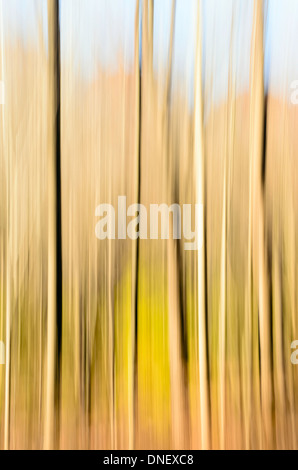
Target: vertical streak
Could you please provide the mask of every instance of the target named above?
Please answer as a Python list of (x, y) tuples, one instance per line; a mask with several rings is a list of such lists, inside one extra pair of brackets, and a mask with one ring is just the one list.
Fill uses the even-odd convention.
[[(137, 201), (139, 205), (141, 201), (141, 153), (142, 131), (142, 80), (140, 60), (140, 0), (136, 0), (135, 28), (135, 56), (134, 60), (135, 88), (135, 115), (136, 125), (135, 148), (135, 152), (137, 160)], [(135, 285), (134, 294), (134, 333), (133, 337), (134, 343), (133, 347), (134, 361), (134, 374), (133, 379), (134, 383), (133, 388), (133, 421), (132, 430), (129, 436), (130, 448), (136, 447), (137, 418), (138, 402), (138, 301), (139, 279), (140, 238), (138, 238), (136, 242), (135, 261), (135, 279), (133, 284)]]
[(169, 46), (169, 59), (167, 71), (166, 88), (167, 109), (169, 109), (171, 98), (172, 79), (173, 69), (173, 50), (174, 42), (175, 30), (176, 12), (176, 8), (177, 0), (173, 0), (172, 2), (171, 23), (170, 33)]
[[(133, 249), (132, 271), (133, 275), (132, 284), (132, 298), (135, 302), (135, 305), (132, 301), (132, 310), (131, 314), (132, 328), (132, 347), (134, 364), (132, 364), (133, 370), (134, 372), (132, 378), (132, 397), (130, 397), (129, 410), (129, 450), (134, 449), (135, 434), (136, 414), (134, 410), (136, 409), (137, 363), (137, 326), (137, 299), (138, 277), (138, 267), (137, 260), (139, 259), (138, 244), (137, 240), (135, 252)], [(140, 176), (139, 173), (140, 149), (140, 32), (139, 28), (140, 18), (140, 0), (136, 0), (135, 21), (134, 28), (134, 75), (135, 97), (134, 95), (135, 115), (134, 117), (135, 121), (135, 148), (134, 155), (138, 166), (137, 197), (140, 198), (139, 185)]]
[(226, 120), (227, 124), (226, 129), (226, 143), (224, 167), (224, 182), (223, 193), (221, 247), (221, 283), (220, 306), (219, 337), (219, 361), (220, 391), (220, 446), (223, 451), (225, 448), (226, 419), (226, 347), (227, 325), (227, 294), (228, 296), (227, 286), (228, 278), (227, 280), (228, 244), (227, 240), (228, 226), (228, 219), (229, 215), (228, 204), (230, 203), (231, 169), (231, 159), (233, 159), (234, 145), (235, 119), (235, 90), (236, 86), (234, 74), (233, 44), (234, 38), (234, 13), (232, 17), (229, 60), (230, 60), (228, 84), (228, 90), (227, 111)]
[(203, 449), (210, 449), (210, 418), (209, 403), (207, 349), (206, 301), (206, 289), (205, 254), (206, 248), (204, 245), (206, 243), (205, 222), (206, 209), (204, 205), (205, 201), (205, 180), (203, 129), (203, 106), (202, 83), (202, 40), (201, 17), (201, 2), (198, 0), (197, 39), (195, 82), (194, 129), (194, 159), (196, 166), (197, 194), (197, 203), (203, 205), (204, 216), (202, 221), (203, 226), (199, 228), (203, 234), (203, 248), (198, 251), (198, 314), (199, 358), (200, 394), (200, 411), (201, 433), (201, 444)]
[(271, 329), (270, 325), (269, 306), (268, 283), (268, 274), (266, 268), (265, 219), (265, 199), (263, 183), (264, 155), (266, 132), (265, 120), (264, 85), (264, 74), (263, 13), (263, 0), (254, 0), (254, 17), (252, 43), (252, 50), (250, 95), (250, 159), (252, 167), (252, 171), (250, 211), (253, 210), (255, 217), (256, 227), (252, 226), (256, 241), (257, 254), (253, 255), (255, 266), (254, 273), (258, 271), (258, 285), (260, 342), (261, 390), (262, 416), (265, 440), (264, 444), (267, 448), (271, 443), (271, 424), (272, 386), (270, 334)]
[[(168, 243), (168, 306), (169, 328), (170, 366), (171, 388), (172, 428), (173, 448), (177, 449), (184, 448), (187, 441), (186, 430), (186, 412), (187, 394), (185, 388), (185, 380), (187, 376), (185, 368), (186, 355), (183, 308), (181, 281), (181, 269), (179, 244), (179, 240), (173, 240), (173, 227), (171, 227), (171, 232)], [(165, 135), (164, 140), (167, 160), (168, 162), (167, 169), (169, 176), (168, 181), (169, 187), (168, 191), (170, 198), (169, 204), (180, 202), (177, 199), (177, 181), (175, 155), (171, 150), (170, 145), (170, 109), (172, 89), (174, 44), (176, 19), (176, 12), (177, 0), (172, 0), (171, 24), (169, 44), (169, 48), (165, 95), (166, 101), (164, 105), (164, 128)]]
[(225, 161), (224, 176), (223, 203), (222, 216), (222, 229), (221, 252), (221, 282), (220, 305), (219, 335), (219, 367), (220, 389), (220, 398), (219, 402), (220, 408), (220, 446), (221, 450), (225, 449), (225, 382), (226, 350), (226, 292), (227, 282), (226, 278), (227, 272), (226, 266), (227, 260), (227, 245), (226, 241), (227, 219), (227, 215), (226, 211), (227, 207), (227, 178), (226, 163)]
[[(10, 444), (10, 394), (11, 366), (10, 362), (11, 342), (11, 274), (11, 253), (12, 249), (11, 240), (11, 200), (10, 196), (11, 176), (11, 172), (9, 155), (7, 153), (7, 157), (5, 160), (7, 164), (6, 169), (6, 202), (7, 206), (6, 215), (7, 220), (6, 243), (7, 250), (6, 259), (6, 337), (5, 370), (5, 397), (4, 432), (4, 449), (8, 451)], [(4, 39), (3, 6), (3, 1), (1, 0), (0, 5), (0, 17), (1, 39), (1, 75), (0, 79), (4, 81)], [(4, 155), (5, 153), (5, 130), (4, 121), (5, 117), (4, 110), (4, 105), (2, 105), (2, 132)]]
[[(108, 310), (109, 314), (108, 329), (109, 358), (110, 364), (109, 378), (110, 382), (109, 387), (111, 395), (110, 414), (110, 426), (111, 448), (115, 450), (115, 377), (114, 373), (115, 373), (114, 367), (115, 363), (115, 347), (114, 343), (115, 337), (114, 312), (112, 285), (112, 244), (110, 238), (108, 241), (108, 279), (107, 283), (108, 297)], [(111, 200), (111, 184), (109, 184), (109, 200)]]
[(285, 387), (286, 381), (284, 371), (283, 344), (283, 326), (282, 297), (281, 272), (280, 249), (279, 251), (280, 238), (278, 230), (274, 230), (274, 237), (275, 237), (273, 249), (272, 273), (273, 293), (273, 360), (275, 403), (276, 425), (276, 438), (277, 448), (283, 450), (286, 448), (285, 418), (286, 416), (286, 398)]
[[(220, 280), (221, 278), (220, 293), (219, 332), (219, 376), (220, 392), (219, 396), (220, 424), (220, 446), (221, 450), (225, 450), (225, 406), (226, 384), (225, 380), (226, 370), (226, 326), (227, 284), (227, 200), (227, 184), (228, 162), (229, 157), (228, 153), (229, 149), (229, 141), (225, 147), (224, 170), (224, 174), (222, 212), (221, 254), (221, 267)], [(227, 117), (227, 126), (226, 131), (228, 130), (228, 126), (231, 109), (231, 76), (232, 54), (233, 28), (233, 23), (230, 42), (230, 66), (228, 88), (229, 86), (228, 94)]]
[(50, 154), (48, 158), (48, 282), (48, 312), (47, 335), (47, 361), (46, 406), (44, 448), (50, 449), (55, 447), (55, 431), (58, 431), (59, 411), (60, 368), (61, 348), (62, 318), (62, 247), (61, 224), (61, 167), (60, 128), (60, 40), (59, 17), (59, 0), (48, 0), (48, 23), (49, 45), (49, 98)]

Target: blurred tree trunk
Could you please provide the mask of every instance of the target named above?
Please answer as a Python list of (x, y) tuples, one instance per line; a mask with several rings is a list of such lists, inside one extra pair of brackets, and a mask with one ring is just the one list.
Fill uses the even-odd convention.
[[(5, 393), (4, 416), (4, 449), (8, 451), (10, 444), (10, 395), (11, 367), (10, 360), (11, 338), (11, 252), (12, 248), (11, 243), (11, 220), (12, 214), (10, 193), (11, 179), (11, 168), (9, 156), (6, 152), (5, 145), (5, 122), (4, 105), (1, 105), (1, 136), (3, 156), (6, 164), (5, 172), (6, 176), (6, 222), (7, 226), (6, 233), (6, 343), (5, 366)], [(1, 60), (0, 64), (1, 68), (0, 79), (4, 83), (5, 78), (4, 65), (4, 34), (3, 11), (3, 1), (1, 0), (0, 5), (0, 17), (1, 39)], [(4, 89), (4, 100), (5, 98), (5, 87)]]
[(205, 223), (206, 212), (205, 201), (205, 169), (204, 156), (203, 113), (202, 74), (202, 53), (201, 2), (198, 0), (197, 41), (195, 79), (194, 129), (194, 159), (196, 167), (197, 199), (197, 203), (203, 205), (203, 226), (199, 228), (203, 236), (203, 245), (202, 249), (198, 250), (198, 328), (199, 350), (200, 401), (201, 444), (202, 449), (210, 449), (210, 412), (209, 407), (210, 401), (209, 397), (208, 374), (208, 354), (206, 300), (206, 279), (205, 258), (207, 247), (206, 248)]
[[(188, 440), (187, 431), (187, 421), (188, 415), (187, 411), (186, 356), (185, 336), (184, 331), (185, 321), (183, 309), (183, 296), (181, 273), (181, 259), (180, 240), (173, 240), (174, 231), (173, 222), (171, 218), (170, 225), (170, 235), (168, 243), (167, 255), (168, 265), (168, 304), (169, 326), (170, 367), (171, 387), (172, 438), (174, 449), (184, 448)], [(169, 205), (175, 204), (179, 204), (179, 192), (178, 183), (177, 164), (174, 152), (171, 143), (171, 106), (173, 71), (174, 43), (175, 39), (176, 10), (177, 4), (176, 0), (172, 0), (171, 25), (170, 32), (168, 62), (166, 77), (164, 112), (164, 144), (167, 163), (168, 179), (168, 189)]]
[(51, 449), (58, 445), (59, 417), (60, 362), (62, 319), (62, 267), (61, 244), (61, 187), (60, 164), (60, 42), (59, 19), (59, 0), (48, 0), (48, 30), (49, 52), (49, 94), (48, 109), (49, 115), (48, 192), (48, 310), (47, 333), (47, 370), (44, 448)]
[[(133, 255), (133, 269), (132, 296), (132, 306), (133, 310), (132, 315), (132, 329), (133, 333), (132, 337), (134, 342), (132, 346), (133, 350), (133, 371), (133, 395), (130, 402), (130, 419), (132, 424), (129, 430), (129, 448), (132, 449), (135, 447), (137, 422), (137, 402), (138, 398), (137, 387), (138, 349), (138, 296), (139, 274), (139, 249), (140, 239), (136, 240)], [(140, 0), (136, 0), (135, 25), (134, 63), (135, 109), (135, 157), (137, 169), (137, 200), (140, 204), (141, 194), (141, 110), (141, 79), (140, 56)]]
[(262, 419), (265, 432), (263, 446), (267, 448), (272, 445), (272, 381), (270, 323), (270, 315), (267, 258), (265, 227), (265, 198), (263, 169), (265, 168), (266, 134), (266, 126), (265, 119), (266, 115), (264, 85), (264, 33), (263, 0), (254, 0), (254, 12), (251, 55), (250, 98), (250, 163), (251, 167), (250, 176), (250, 219), (252, 223), (250, 237), (250, 245), (252, 242), (252, 259), (254, 285), (258, 285), (258, 300), (259, 322), (260, 348), (261, 392)]

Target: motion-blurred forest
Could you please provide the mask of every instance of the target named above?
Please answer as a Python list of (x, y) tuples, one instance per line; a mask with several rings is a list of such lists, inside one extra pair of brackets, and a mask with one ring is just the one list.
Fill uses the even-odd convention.
[[(185, 46), (176, 36), (180, 26), (179, 0), (168, 0), (167, 29), (156, 25), (156, 7), (163, 0), (135, 0), (130, 11), (133, 41), (128, 44), (132, 60), (129, 66), (122, 49), (112, 67), (95, 60), (96, 73), (87, 78), (78, 60), (74, 25), (65, 32), (65, 14), (71, 26), (75, 7), (82, 10), (90, 0), (71, 2), (67, 0), (29, 0), (34, 6), (37, 37), (25, 40), (6, 31), (5, 13), (9, 1), (0, 1), (0, 79), (5, 83), (5, 105), (0, 105), (0, 340), (6, 344), (5, 366), (0, 366), (0, 448), (11, 449), (276, 449), (298, 449), (298, 367), (291, 364), (291, 343), (298, 339), (297, 289), (298, 271), (298, 185), (298, 110), (289, 99), (291, 77), (284, 73), (284, 93), (271, 90), (266, 77), (266, 23), (271, 1), (233, 2), (229, 32), (220, 39), (226, 50), (224, 58), (227, 79), (220, 98), (214, 85), (223, 70), (214, 63), (221, 58), (205, 35), (207, 1), (194, 0), (192, 45), (181, 53), (189, 67), (185, 72), (177, 64), (177, 51)], [(101, 202), (116, 205), (119, 195), (127, 195), (127, 204), (204, 204), (204, 241), (202, 251), (184, 251), (184, 240), (97, 240), (95, 209)], [(212, 25), (214, 36), (224, 33), (217, 20)], [(239, 86), (241, 73), (247, 71), (247, 86)], [(159, 34), (167, 53), (159, 56)], [(250, 11), (251, 28), (242, 27)], [(239, 21), (238, 8), (247, 8)], [(100, 0), (107, 11), (111, 3)], [(61, 7), (66, 11), (62, 21)]]

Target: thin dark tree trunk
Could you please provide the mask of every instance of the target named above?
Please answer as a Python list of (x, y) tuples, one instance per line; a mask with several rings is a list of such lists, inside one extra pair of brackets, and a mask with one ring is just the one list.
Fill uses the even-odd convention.
[[(137, 122), (136, 137), (137, 142), (136, 147), (136, 152), (138, 164), (137, 175), (137, 198), (138, 204), (140, 204), (141, 198), (141, 153), (142, 131), (142, 85), (140, 57), (140, 39), (141, 35), (139, 22), (140, 20), (140, 0), (137, 0), (135, 23), (135, 68), (136, 90), (136, 118)], [(135, 288), (134, 321), (134, 382), (133, 403), (133, 417), (134, 421), (133, 436), (131, 444), (136, 447), (137, 412), (138, 406), (138, 301), (139, 279), (140, 253), (140, 239), (138, 238), (136, 243), (135, 274)]]
[(54, 139), (50, 146), (48, 172), (49, 215), (48, 252), (49, 273), (48, 284), (48, 318), (47, 341), (47, 383), (45, 429), (45, 448), (54, 448), (59, 442), (60, 375), (61, 361), (62, 321), (62, 246), (61, 223), (61, 139), (60, 130), (61, 126), (60, 109), (60, 37), (59, 14), (59, 0), (48, 0), (49, 70), (50, 75), (49, 80), (49, 120), (50, 138)]

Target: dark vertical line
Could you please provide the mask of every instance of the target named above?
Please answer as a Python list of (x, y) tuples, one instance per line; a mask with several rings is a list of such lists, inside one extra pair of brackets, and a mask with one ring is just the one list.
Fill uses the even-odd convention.
[[(188, 357), (187, 331), (187, 320), (186, 316), (185, 295), (184, 287), (183, 282), (183, 268), (182, 255), (181, 240), (176, 240), (176, 260), (178, 268), (179, 282), (179, 299), (180, 321), (180, 332), (181, 348), (184, 373), (185, 385), (187, 382)], [(175, 202), (179, 203), (178, 198), (179, 197), (175, 198)]]
[[(183, 282), (183, 264), (182, 255), (181, 240), (176, 240), (176, 256), (178, 269), (179, 283), (179, 300), (180, 322), (180, 334), (182, 362), (183, 376), (184, 395), (183, 396), (185, 401), (184, 404), (184, 411), (186, 415), (186, 420), (189, 425), (190, 420), (189, 409), (188, 382), (189, 366), (189, 360), (188, 341), (187, 343), (188, 336), (187, 313), (185, 295), (185, 288)], [(189, 439), (189, 435), (187, 433), (187, 440)], [(188, 426), (185, 431), (188, 432)]]
[(55, 74), (55, 96), (56, 104), (55, 110), (56, 144), (56, 156), (55, 160), (56, 166), (56, 244), (56, 291), (57, 295), (56, 300), (56, 315), (57, 337), (57, 348), (56, 381), (55, 400), (57, 408), (57, 424), (56, 429), (59, 434), (60, 408), (60, 387), (61, 365), (62, 335), (62, 233), (61, 210), (61, 69), (60, 46), (60, 41), (59, 0), (55, 0), (55, 42), (54, 46), (55, 56), (54, 62)]
[[(134, 323), (135, 321), (134, 338), (134, 405), (133, 403), (134, 411), (134, 448), (136, 448), (136, 433), (138, 401), (138, 311), (139, 289), (140, 255), (140, 237), (137, 238), (136, 255), (136, 271), (135, 276), (136, 280), (135, 289), (135, 308), (134, 310), (135, 314)], [(138, 192), (137, 199), (139, 205), (141, 201), (141, 155), (142, 133), (142, 62), (142, 45), (143, 41), (142, 36), (142, 13), (139, 9), (140, 26), (139, 39), (141, 45), (140, 47), (140, 51), (139, 82), (139, 117), (138, 115), (139, 123), (138, 148)]]
[[(207, 214), (208, 192), (207, 184), (208, 180), (207, 176), (206, 153), (205, 143), (205, 139), (203, 136), (203, 152), (204, 158), (203, 173), (204, 189), (203, 187), (204, 195), (204, 204), (205, 204), (203, 216), (204, 218), (204, 244), (202, 248), (204, 256), (204, 265), (205, 295), (205, 324), (206, 346), (206, 355), (207, 393), (208, 405), (209, 411), (211, 408), (211, 382), (210, 384), (211, 376), (211, 365), (210, 363), (211, 359), (211, 355), (209, 351), (209, 346), (210, 342), (209, 335), (209, 318), (208, 311), (209, 313), (208, 300), (208, 256), (207, 221), (208, 223)], [(203, 98), (202, 105), (202, 114), (203, 118), (202, 129), (202, 134), (204, 137), (205, 131), (204, 127), (205, 105), (205, 101)], [(208, 439), (211, 443), (211, 418), (209, 412), (209, 432)], [(201, 92), (203, 93), (203, 83)]]
[(263, 144), (262, 165), (262, 191), (263, 193), (262, 196), (264, 200), (265, 194), (264, 195), (265, 190), (266, 168), (266, 166), (267, 160), (266, 162), (267, 154), (267, 124), (268, 104), (268, 95), (266, 94), (264, 101), (264, 118), (263, 129), (264, 135), (263, 140)]
[(272, 373), (271, 374), (272, 402), (272, 408), (273, 420), (275, 417), (273, 411), (275, 407), (275, 400), (274, 377), (274, 365), (273, 338), (274, 335), (273, 330), (273, 294), (272, 277), (270, 274), (272, 271), (271, 252), (270, 245), (268, 239), (269, 237), (266, 228), (266, 221), (265, 200), (266, 196), (265, 194), (266, 178), (267, 156), (267, 139), (268, 117), (268, 95), (266, 92), (264, 100), (264, 114), (263, 133), (264, 131), (263, 142), (262, 166), (261, 170), (262, 172), (261, 177), (262, 175), (262, 193), (264, 212), (264, 232), (263, 236), (267, 239), (266, 247), (267, 257), (266, 263), (267, 275), (269, 279), (269, 328), (270, 350), (270, 365)]

